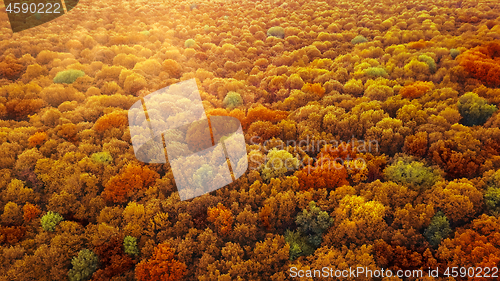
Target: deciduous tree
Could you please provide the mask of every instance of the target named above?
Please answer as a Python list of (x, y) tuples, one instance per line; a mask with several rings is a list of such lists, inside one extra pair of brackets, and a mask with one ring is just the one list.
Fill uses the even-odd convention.
[(183, 263), (175, 259), (174, 251), (170, 248), (168, 244), (159, 244), (155, 249), (152, 259), (144, 260), (136, 266), (135, 275), (136, 278), (141, 281), (157, 280), (174, 281), (181, 280), (186, 274), (187, 266)]
[(142, 166), (135, 164), (129, 164), (121, 170), (119, 174), (113, 177), (105, 184), (105, 188), (102, 195), (108, 201), (118, 203), (122, 203), (133, 194), (132, 193), (153, 185), (159, 177), (158, 173), (149, 169), (147, 166)]
[(216, 207), (212, 207), (208, 209), (208, 215), (207, 220), (214, 223), (216, 229), (219, 234), (224, 235), (228, 235), (230, 231), (232, 231), (233, 218), (233, 214), (230, 210), (220, 203)]

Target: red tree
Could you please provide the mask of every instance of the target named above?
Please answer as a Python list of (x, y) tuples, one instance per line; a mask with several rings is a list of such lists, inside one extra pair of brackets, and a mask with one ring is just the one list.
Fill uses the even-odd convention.
[(147, 187), (152, 186), (159, 177), (159, 176), (156, 172), (151, 170), (147, 167), (142, 167), (136, 164), (128, 164), (121, 172), (121, 173), (113, 177), (105, 184), (105, 188), (102, 195), (107, 201), (111, 201), (117, 203), (122, 203), (126, 201), (126, 199), (130, 197), (132, 193)]
[(146, 261), (143, 261), (136, 266), (135, 276), (138, 280), (143, 281), (159, 280), (166, 281), (172, 281), (181, 280), (185, 276), (187, 267), (185, 264), (179, 261), (174, 258), (174, 251), (169, 245), (165, 244), (161, 244), (156, 247), (152, 258)]

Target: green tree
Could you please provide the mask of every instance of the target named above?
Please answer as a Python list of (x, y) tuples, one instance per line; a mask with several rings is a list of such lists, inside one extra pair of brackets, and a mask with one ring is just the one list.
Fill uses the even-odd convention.
[(460, 51), (457, 49), (452, 48), (451, 50), (450, 48), (450, 55), (454, 60), (459, 54), (460, 56)]
[(295, 231), (285, 230), (285, 241), (290, 245), (290, 249), (289, 256), (290, 260), (294, 260), (301, 256), (307, 256), (313, 254), (315, 249), (308, 241), (307, 237), (303, 236), (299, 231)]
[(124, 239), (123, 244), (124, 248), (124, 252), (129, 255), (135, 256), (139, 254), (139, 250), (137, 244), (137, 238), (136, 238), (132, 236), (126, 236)]
[(360, 43), (364, 43), (369, 41), (364, 37), (365, 36), (359, 35), (357, 36), (351, 40), (351, 43), (355, 45)]
[(322, 211), (320, 207), (316, 206), (316, 202), (311, 201), (308, 207), (301, 211), (296, 217), (297, 231), (293, 231), (287, 230), (285, 233), (285, 240), (290, 246), (289, 256), (291, 261), (301, 256), (305, 256), (313, 254), (316, 248), (319, 247), (322, 241), (322, 234), (333, 224), (333, 220), (326, 211)]
[(187, 39), (184, 44), (185, 49), (186, 48), (190, 48), (193, 47), (196, 43), (194, 39)]
[(68, 275), (70, 281), (76, 281), (89, 280), (92, 275), (97, 269), (99, 260), (96, 254), (90, 250), (86, 249), (82, 249), (77, 256), (72, 259), (71, 263), (73, 267), (69, 270)]
[(41, 225), (44, 230), (53, 232), (55, 229), (55, 228), (64, 218), (58, 213), (50, 211), (48, 211), (41, 219)]
[(429, 226), (425, 229), (424, 234), (428, 241), (433, 247), (437, 247), (443, 239), (447, 238), (452, 232), (449, 222), (446, 216), (439, 210), (433, 217)]
[(233, 109), (236, 107), (240, 106), (243, 102), (243, 100), (240, 94), (236, 92), (232, 91), (231, 91), (227, 93), (223, 101), (224, 105), (229, 109)]
[(207, 164), (203, 164), (199, 169), (197, 169), (193, 176), (193, 180), (197, 187), (202, 188), (206, 187), (211, 184), (211, 179), (213, 176), (214, 172), (213, 167)]
[(485, 203), (485, 204), (488, 209), (490, 213), (496, 216), (500, 213), (500, 170), (496, 172), (488, 179), (487, 184), (488, 182), (488, 187), (484, 195)]
[(267, 35), (268, 37), (271, 36), (282, 39), (285, 37), (285, 32), (283, 28), (278, 26), (274, 26), (270, 28), (269, 28), (267, 32)]
[(467, 126), (481, 125), (485, 123), (497, 109), (497, 106), (488, 104), (486, 100), (478, 96), (476, 93), (468, 92), (460, 97), (458, 103), (458, 107), (459, 111), (463, 118), (462, 123)]
[(54, 83), (61, 83), (70, 84), (76, 81), (76, 79), (85, 75), (84, 71), (79, 70), (72, 69), (63, 71), (57, 73), (53, 80)]
[(484, 196), (486, 205), (491, 214), (495, 215), (495, 216), (499, 214), (500, 212), (500, 188), (490, 187), (486, 190), (486, 191)]
[(309, 204), (309, 211), (307, 208), (303, 210), (297, 215), (296, 220), (296, 224), (298, 225), (298, 229), (302, 234), (307, 236), (309, 242), (312, 246), (317, 247), (321, 244), (322, 238), (322, 234), (333, 224), (333, 220), (326, 211), (322, 211), (320, 207), (319, 208), (313, 200)]
[(364, 72), (367, 76), (372, 77), (387, 77), (388, 75), (388, 74), (385, 68), (381, 67), (371, 67), (364, 69)]
[(436, 182), (442, 178), (438, 170), (425, 166), (425, 164), (421, 162), (413, 160), (411, 157), (404, 156), (402, 157), (397, 157), (392, 165), (388, 166), (384, 171), (385, 178), (389, 180), (407, 185), (411, 188), (418, 191), (427, 188), (431, 187)]
[(431, 73), (434, 73), (437, 69), (436, 63), (435, 62), (433, 58), (429, 56), (425, 55), (420, 55), (418, 58), (419, 61), (425, 62), (428, 66)]
[(500, 188), (500, 170), (498, 170), (490, 176), (487, 182), (488, 185), (492, 187)]
[(113, 159), (110, 153), (106, 151), (102, 152), (93, 153), (91, 156), (91, 159), (95, 162), (106, 165), (112, 163)]

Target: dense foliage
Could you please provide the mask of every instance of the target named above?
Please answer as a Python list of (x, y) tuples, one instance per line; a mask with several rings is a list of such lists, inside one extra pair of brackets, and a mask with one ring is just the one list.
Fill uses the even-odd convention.
[[(500, 12), (497, 0), (389, 1), (355, 0), (200, 1), (82, 0), (68, 15), (13, 35), (5, 12), (0, 13), (0, 245), (0, 280), (289, 280), (289, 269), (354, 268), (405, 270), (454, 267), (494, 267), (500, 263), (500, 88)], [(128, 126), (128, 108), (151, 92), (187, 79), (196, 80), (207, 116), (231, 116), (240, 120), (245, 136), (249, 168), (237, 181), (208, 194), (186, 201), (180, 201), (170, 164), (146, 164), (136, 160)], [(206, 185), (208, 176), (221, 172), (208, 165), (192, 169), (190, 161), (182, 172), (191, 173), (198, 188)], [(183, 153), (197, 147), (196, 134), (182, 135), (175, 147)], [(173, 114), (180, 110), (167, 102), (160, 106)]]

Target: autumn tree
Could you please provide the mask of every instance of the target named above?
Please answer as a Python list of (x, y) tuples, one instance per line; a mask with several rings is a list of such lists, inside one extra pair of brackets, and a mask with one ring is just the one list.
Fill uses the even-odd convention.
[(305, 190), (313, 188), (318, 189), (323, 188), (330, 189), (334, 189), (338, 187), (349, 183), (347, 180), (348, 174), (347, 170), (348, 164), (354, 160), (357, 154), (355, 149), (350, 144), (342, 143), (338, 146), (328, 145), (324, 146), (318, 154), (317, 159), (314, 163), (307, 163), (308, 165), (295, 173), (295, 174), (299, 180), (300, 189)]
[(299, 160), (292, 155), (292, 154), (285, 150), (271, 149), (273, 150), (269, 151), (266, 159), (266, 163), (261, 167), (261, 173), (264, 180), (268, 181), (272, 178), (276, 178), (285, 175), (287, 172), (296, 170), (299, 166)]
[(418, 81), (417, 82), (404, 86), (399, 92), (399, 94), (406, 98), (416, 98), (420, 97), (433, 88), (434, 86), (432, 82), (428, 82)]
[(78, 201), (76, 196), (63, 190), (61, 193), (53, 193), (48, 202), (47, 207), (54, 212), (56, 212), (64, 216), (70, 214), (76, 214), (78, 209), (82, 205)]
[(416, 191), (406, 185), (399, 184), (399, 183), (390, 181), (384, 182), (376, 180), (370, 183), (361, 184), (356, 187), (359, 189), (359, 195), (368, 200), (374, 200), (379, 202), (389, 207), (394, 210), (405, 207), (405, 205), (412, 202), (416, 199), (418, 195), (418, 191)]
[(28, 139), (30, 146), (35, 147), (41, 145), (47, 138), (47, 133), (45, 132), (37, 132), (34, 134)]
[(85, 247), (82, 245), (85, 240), (84, 229), (80, 224), (70, 221), (61, 221), (58, 226), (58, 231), (54, 233), (41, 232), (44, 236), (48, 234), (50, 238), (42, 238), (46, 243), (42, 243), (31, 252), (16, 262), (6, 274), (9, 280), (20, 280), (24, 279), (43, 280), (68, 280), (68, 271), (71, 267), (72, 258), (78, 256), (78, 252)]
[(389, 116), (382, 108), (380, 101), (370, 101), (363, 102), (360, 100), (349, 112), (342, 115), (338, 123), (335, 127), (334, 125), (335, 131), (330, 132), (334, 135), (338, 135), (343, 140), (350, 140), (354, 135), (354, 138), (362, 139), (367, 131), (369, 129), (375, 126), (381, 120)]
[(279, 192), (274, 196), (267, 197), (263, 203), (260, 209), (259, 215), (262, 225), (265, 229), (274, 231), (280, 229), (285, 229), (291, 227), (294, 221), (295, 211), (297, 204), (296, 199), (295, 192), (291, 190)]
[(468, 127), (459, 124), (455, 124), (450, 127), (450, 129), (443, 134), (441, 138), (435, 140), (430, 144), (427, 155), (430, 160), (441, 167), (446, 173), (447, 177), (453, 179), (466, 177), (470, 178), (475, 176), (479, 168), (481, 162), (484, 161), (484, 156), (481, 151), (481, 141), (474, 137), (472, 130)]
[(250, 254), (253, 261), (257, 262), (257, 268), (255, 268), (255, 272), (258, 272), (259, 277), (264, 278), (271, 277), (269, 278), (274, 279), (270, 276), (278, 275), (282, 273), (279, 269), (287, 267), (287, 263), (289, 256), (289, 247), (282, 235), (271, 235), (266, 237), (263, 241), (257, 242), (254, 248), (252, 253)]
[(168, 244), (160, 244), (155, 248), (153, 256), (150, 259), (141, 261), (136, 267), (135, 274), (136, 278), (141, 281), (158, 280), (174, 281), (181, 280), (186, 274), (187, 266), (183, 263), (175, 259), (174, 251), (170, 247)]
[(278, 125), (274, 125), (268, 121), (257, 121), (252, 123), (249, 128), (246, 132), (246, 138), (248, 142), (263, 142), (275, 137), (279, 136), (281, 132)]
[(408, 248), (404, 246), (396, 245), (391, 245), (380, 239), (375, 241), (373, 248), (376, 259), (379, 266), (390, 269), (394, 272), (398, 270), (414, 270), (417, 268), (422, 268), (424, 260), (421, 253)]
[(472, 219), (482, 210), (484, 202), (483, 195), (471, 181), (465, 179), (461, 179), (446, 183), (442, 182), (437, 183), (433, 189), (426, 192), (423, 196), (427, 202), (433, 204), (435, 208), (441, 210), (451, 223), (461, 223), (466, 222)]
[(421, 233), (428, 227), (435, 212), (434, 208), (432, 204), (424, 204), (408, 203), (404, 206), (396, 208), (393, 214), (388, 214), (393, 220), (389, 230), (388, 236), (384, 237), (391, 245), (396, 245), (403, 246), (409, 249), (420, 251), (422, 245), (426, 245), (425, 238)]
[(332, 226), (323, 237), (323, 245), (345, 245), (351, 243), (361, 245), (368, 242), (382, 237), (388, 228), (387, 224), (384, 219), (386, 211), (386, 207), (378, 201), (367, 201), (362, 197), (354, 195), (347, 195), (339, 202), (339, 206), (333, 211), (332, 215), (334, 222)]
[(26, 228), (22, 226), (0, 226), (0, 245), (6, 244), (10, 244), (12, 245), (17, 243), (25, 238), (26, 232)]
[[(348, 268), (361, 267), (373, 271), (377, 270), (379, 268), (376, 262), (374, 247), (371, 245), (365, 245), (359, 246), (349, 245), (351, 246), (343, 245), (340, 247), (336, 247), (325, 245), (324, 247), (318, 248), (313, 256), (309, 256), (307, 264), (310, 264), (311, 269), (320, 269), (325, 267), (330, 268), (335, 271), (338, 270), (342, 271), (350, 269)], [(346, 278), (341, 278), (347, 280), (359, 280), (355, 277), (349, 276)], [(313, 280), (328, 280), (332, 278), (318, 277)], [(290, 266), (297, 266), (292, 262)], [(370, 275), (363, 275), (368, 277)]]
[(105, 188), (102, 194), (107, 201), (118, 203), (122, 203), (134, 193), (154, 184), (159, 177), (158, 173), (149, 169), (147, 166), (142, 166), (131, 163), (123, 168), (118, 175), (111, 177), (109, 181), (105, 184)]
[(393, 155), (401, 150), (404, 144), (405, 137), (411, 133), (411, 129), (403, 125), (403, 123), (401, 120), (388, 117), (377, 122), (375, 126), (370, 128), (366, 131), (365, 138), (370, 141), (377, 141), (381, 153), (385, 153), (389, 155)]
[(251, 211), (251, 207), (247, 205), (243, 211), (242, 211), (236, 216), (234, 228), (230, 235), (232, 241), (238, 242), (242, 246), (250, 245), (255, 242), (260, 240), (264, 237), (265, 229), (262, 228), (259, 222), (259, 213)]
[(41, 212), (41, 211), (37, 206), (30, 203), (28, 203), (23, 206), (23, 213), (24, 211), (23, 217), (25, 221), (30, 221), (38, 216)]
[(489, 187), (486, 191), (484, 195), (485, 200), (485, 204), (488, 209), (490, 213), (496, 215), (500, 213), (500, 188)]
[(93, 276), (93, 280), (109, 280), (114, 276), (119, 275), (127, 271), (133, 267), (134, 261), (129, 255), (125, 253), (123, 245), (124, 241), (123, 237), (119, 234), (115, 234), (111, 233), (111, 237), (110, 238), (99, 243), (95, 248), (95, 252), (99, 258), (100, 268), (95, 272)]
[(426, 156), (429, 148), (429, 138), (428, 133), (424, 131), (425, 132), (417, 132), (416, 134), (407, 136), (405, 139), (404, 147), (403, 148), (403, 152), (407, 153), (407, 154), (419, 157), (423, 157)]
[(2, 215), (0, 217), (1, 221), (5, 224), (10, 225), (19, 225), (22, 221), (23, 215), (22, 208), (15, 203), (13, 202), (8, 202), (4, 207)]
[(497, 265), (499, 261), (500, 251), (498, 234), (500, 225), (497, 217), (484, 214), (472, 221), (470, 228), (466, 229), (458, 229), (455, 233), (453, 237), (443, 240), (438, 249), (437, 253), (437, 257), (448, 266), (479, 267), (493, 267)]
[(22, 73), (22, 72), (25, 68), (15, 56), (10, 55), (6, 57), (5, 57), (0, 64), (0, 77), (5, 78), (12, 80), (16, 80)]
[(249, 109), (246, 117), (242, 123), (242, 126), (245, 131), (253, 122), (260, 120), (261, 121), (269, 121), (274, 123), (280, 121), (288, 116), (288, 112), (284, 111), (276, 110), (273, 110), (269, 109), (263, 106), (259, 106), (254, 108)]
[(491, 42), (489, 44), (473, 48), (465, 52), (460, 58), (460, 65), (464, 67), (473, 77), (482, 81), (490, 86), (496, 86), (500, 85), (500, 80), (496, 74), (500, 71), (500, 66), (498, 63), (498, 58), (500, 55), (500, 44), (496, 42)]
[(212, 207), (208, 209), (208, 215), (207, 220), (211, 222), (216, 226), (217, 232), (223, 235), (228, 235), (232, 228), (233, 220), (233, 216), (232, 211), (219, 202), (216, 207)]
[(396, 117), (403, 122), (403, 125), (413, 130), (419, 126), (427, 122), (428, 117), (428, 113), (422, 109), (421, 105), (417, 103), (415, 104), (409, 104), (405, 105), (399, 109), (396, 113)]
[(122, 215), (123, 217), (124, 232), (128, 235), (135, 236), (133, 237), (138, 237), (142, 235), (145, 227), (146, 227), (146, 212), (145, 208), (143, 204), (138, 204), (135, 202), (129, 202), (123, 211)]

